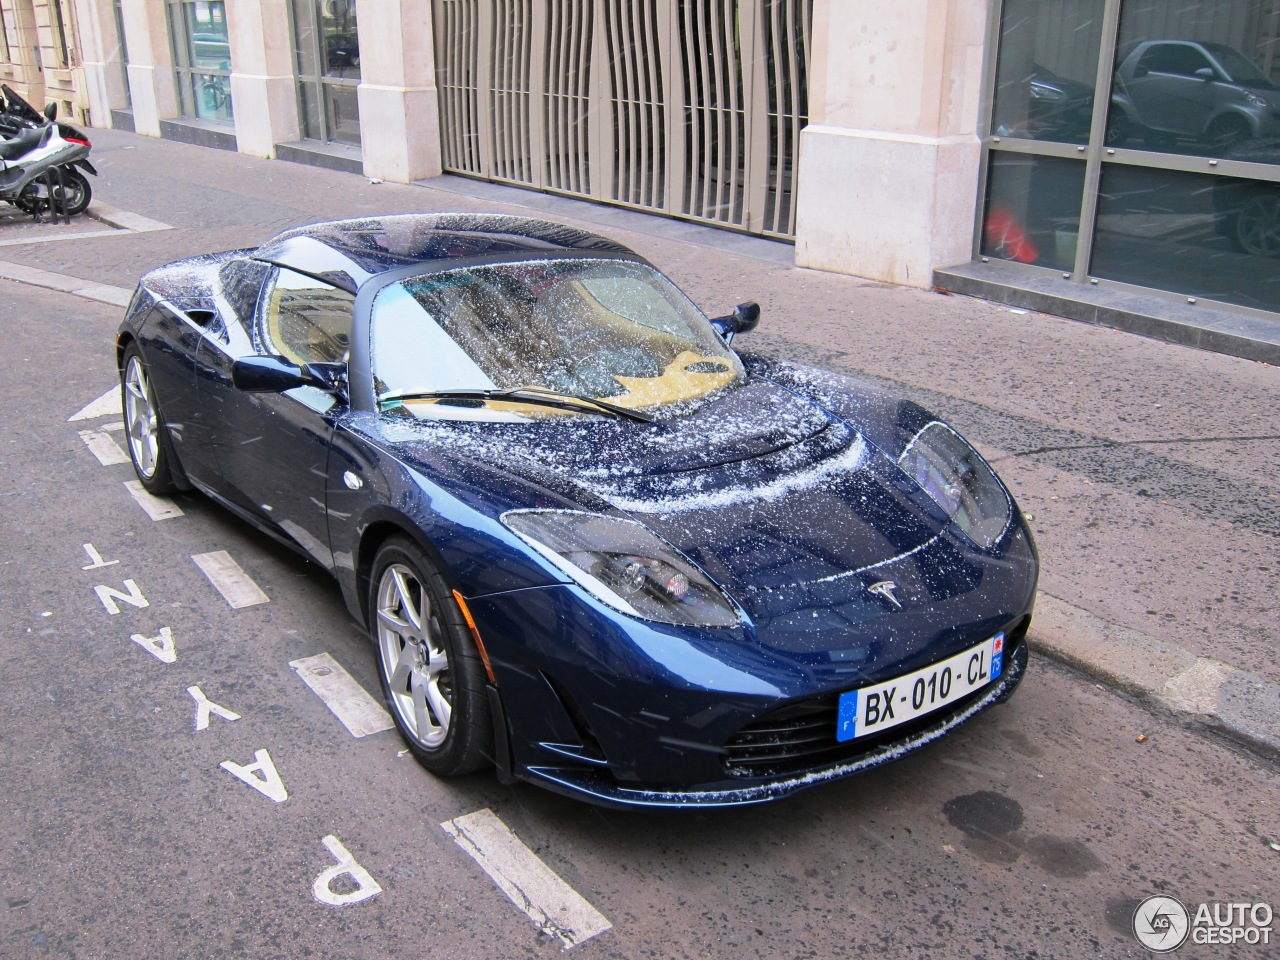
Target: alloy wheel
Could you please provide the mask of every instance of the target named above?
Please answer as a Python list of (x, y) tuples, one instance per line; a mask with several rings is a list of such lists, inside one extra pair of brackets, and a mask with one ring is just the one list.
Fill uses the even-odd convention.
[(133, 461), (140, 474), (147, 480), (156, 474), (159, 450), (158, 419), (148, 378), (140, 360), (135, 355), (129, 359), (124, 379), (126, 431)]
[(393, 563), (384, 570), (378, 585), (376, 608), (378, 648), (390, 692), (390, 700), (404, 726), (421, 745), (429, 749), (440, 748), (448, 735), (452, 713), (452, 693), (451, 670), (442, 630), (428, 592), (417, 573), (405, 564)]

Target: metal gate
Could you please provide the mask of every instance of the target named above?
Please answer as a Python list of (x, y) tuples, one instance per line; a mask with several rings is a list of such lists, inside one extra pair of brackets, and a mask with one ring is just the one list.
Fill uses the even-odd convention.
[(807, 88), (812, 0), (433, 0), (443, 166), (448, 171), (654, 211), (785, 239), (794, 235), (795, 181), (800, 130), (807, 121)]

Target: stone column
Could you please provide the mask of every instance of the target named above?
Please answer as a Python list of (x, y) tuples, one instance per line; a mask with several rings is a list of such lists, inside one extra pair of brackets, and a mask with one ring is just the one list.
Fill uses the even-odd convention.
[(439, 131), (439, 112), (435, 78), (432, 14), (432, 4), (426, 0), (386, 0), (359, 8), (359, 38), (362, 80), (357, 90), (365, 176), (406, 183), (442, 173)]
[(931, 286), (933, 269), (967, 260), (971, 257), (981, 150), (978, 132), (988, 0), (898, 0), (889, 4), (849, 3), (845, 0), (815, 0), (810, 78), (810, 124), (801, 135), (798, 187), (796, 264), (924, 288)]
[(162, 0), (123, 0), (122, 17), (129, 55), (128, 74), (136, 133), (160, 137), (160, 120), (178, 116), (179, 110), (168, 28), (166, 3)]
[(111, 109), (123, 109), (128, 104), (124, 82), (122, 46), (115, 19), (112, 0), (73, 0), (78, 31), (78, 40), (81, 63), (77, 69), (82, 79), (79, 85), (81, 96), (88, 107), (90, 124), (96, 127), (108, 127), (112, 126)]
[(232, 57), (231, 92), (239, 152), (265, 157), (275, 157), (275, 143), (296, 141), (300, 137), (288, 0), (227, 0), (227, 16)]

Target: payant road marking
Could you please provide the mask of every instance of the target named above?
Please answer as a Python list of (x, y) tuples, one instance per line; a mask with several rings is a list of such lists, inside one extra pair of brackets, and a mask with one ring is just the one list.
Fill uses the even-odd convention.
[[(328, 834), (322, 841), (331, 854), (338, 862), (317, 876), (312, 887), (312, 894), (319, 903), (331, 906), (343, 906), (369, 899), (382, 891), (381, 887), (365, 868), (361, 866), (336, 836)], [(345, 873), (357, 888), (349, 893), (338, 893), (333, 890), (333, 882)]]
[(223, 769), (276, 803), (283, 803), (288, 797), (287, 791), (267, 749), (258, 749), (255, 753), (255, 760), (253, 764), (243, 766), (230, 761), (223, 761), (218, 765)]
[(141, 590), (133, 579), (125, 579), (123, 583), (125, 592), (106, 585), (95, 585), (94, 590), (110, 616), (118, 615), (121, 611), (117, 601), (126, 603), (137, 608), (145, 608), (150, 605)]
[(79, 436), (103, 467), (130, 462), (130, 458), (109, 434), (104, 431), (94, 430), (80, 430)]
[(153, 494), (146, 490), (138, 480), (125, 481), (124, 485), (135, 500), (153, 521), (157, 521), (184, 516), (182, 509), (170, 498)]
[(232, 608), (236, 609), (269, 602), (269, 598), (225, 550), (208, 553), (193, 555), (192, 559)]
[(91, 561), (89, 565), (82, 566), (82, 570), (89, 570), (118, 564), (120, 560), (112, 560), (108, 561), (104, 560), (92, 543), (85, 543), (82, 547), (88, 555)]
[[(197, 707), (195, 726), (196, 732), (208, 729), (211, 715), (216, 715), (226, 721), (231, 722), (241, 719), (241, 715), (208, 699), (198, 685), (186, 688), (189, 695), (195, 700)], [(267, 757), (267, 764), (271, 764), (269, 756), (264, 749), (258, 753)], [(226, 769), (230, 769), (228, 761), (220, 765)], [(243, 770), (247, 770), (252, 768), (238, 768)], [(273, 764), (270, 769), (274, 772)], [(231, 767), (237, 766), (231, 763)]]
[(489, 809), (485, 809), (442, 823), (441, 827), (476, 861), (508, 898), (545, 932), (562, 939), (567, 949), (610, 929), (611, 923), (546, 865)]
[(154, 637), (148, 637), (139, 633), (131, 635), (130, 639), (165, 664), (171, 664), (177, 661), (177, 651), (171, 628), (167, 626), (161, 628), (160, 634)]
[(293, 661), (289, 664), (306, 684), (328, 707), (354, 737), (358, 738), (392, 728), (394, 724), (389, 714), (328, 652)]

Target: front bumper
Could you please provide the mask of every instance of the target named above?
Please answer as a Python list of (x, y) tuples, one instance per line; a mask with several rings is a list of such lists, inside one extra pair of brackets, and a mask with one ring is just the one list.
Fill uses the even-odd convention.
[(856, 775), (902, 758), (933, 743), (987, 709), (1007, 699), (1022, 681), (1028, 665), (1028, 647), (1023, 638), (1010, 650), (1006, 670), (997, 682), (958, 704), (922, 718), (897, 735), (891, 734), (852, 758), (793, 773), (704, 786), (651, 788), (623, 786), (601, 769), (578, 766), (529, 766), (516, 771), (516, 775), (559, 793), (595, 804), (615, 808), (676, 808), (746, 806), (778, 799), (806, 788)]

